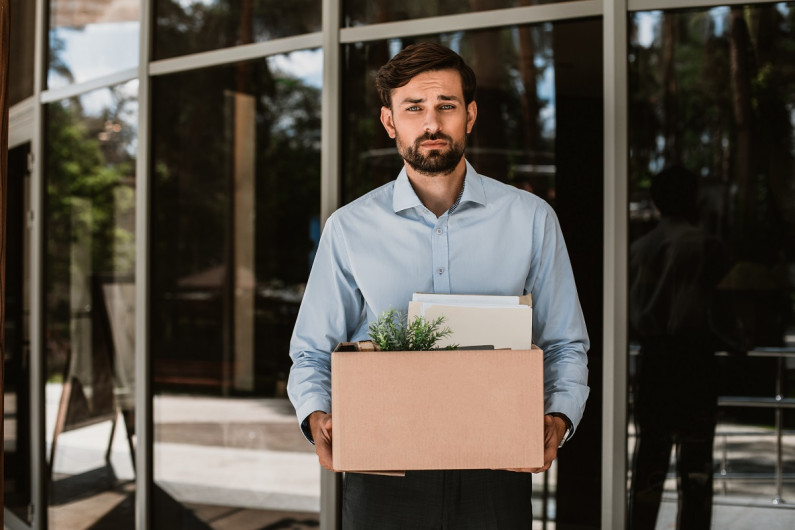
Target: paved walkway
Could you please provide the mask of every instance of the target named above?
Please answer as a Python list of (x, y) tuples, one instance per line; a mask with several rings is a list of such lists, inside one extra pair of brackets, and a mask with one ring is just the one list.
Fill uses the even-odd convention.
[[(177, 505), (186, 506), (204, 521), (214, 520), (213, 528), (262, 528), (264, 512), (275, 514), (294, 528), (314, 528), (319, 507), (319, 468), (312, 448), (298, 431), (291, 404), (285, 399), (259, 399), (157, 396), (153, 406), (155, 420), (154, 447), (155, 481), (160, 493)], [(111, 463), (116, 482), (113, 488), (96, 489), (91, 495), (76, 492), (102, 474), (97, 469), (106, 469), (104, 459), (111, 425), (106, 422), (61, 434), (54, 468), (59, 484), (77, 491), (70, 497), (69, 488), (63, 490), (63, 507), (81, 508), (70, 512), (88, 516), (91, 499), (99, 516), (110, 508), (130, 517), (133, 471), (124, 430), (120, 422), (112, 444)], [(774, 506), (770, 501), (775, 493), (774, 483), (730, 481), (724, 493), (723, 482), (717, 481), (713, 529), (742, 530), (751, 528), (788, 529), (795, 527), (795, 505)], [(772, 464), (775, 453), (769, 431), (721, 425), (720, 432), (735, 433), (717, 437), (716, 458), (722, 457), (723, 443), (730, 463), (758, 462), (764, 455), (764, 465)], [(657, 530), (675, 528), (676, 505), (675, 484), (672, 478), (667, 485)], [(60, 392), (60, 386), (50, 385), (47, 390), (47, 432), (51, 434)], [(785, 456), (791, 468), (795, 459), (795, 435), (789, 433), (785, 438)], [(795, 504), (795, 483), (786, 483), (784, 499)], [(534, 499), (535, 510), (540, 513), (540, 500)], [(546, 528), (554, 530), (554, 524), (548, 523)], [(59, 528), (78, 528), (59, 524)]]
[[(156, 484), (175, 500), (184, 504), (200, 504), (313, 512), (319, 511), (319, 467), (312, 447), (299, 432), (291, 405), (284, 399), (247, 399), (176, 396), (157, 396), (154, 402), (155, 434), (154, 455), (154, 476)], [(110, 422), (102, 423), (63, 433), (59, 438), (54, 471), (59, 475), (78, 475), (104, 465), (104, 454), (109, 440)], [(133, 480), (134, 474), (123, 427), (120, 421), (112, 444), (111, 463), (117, 478), (121, 480)], [(54, 386), (48, 388), (48, 433), (52, 433), (59, 389)]]

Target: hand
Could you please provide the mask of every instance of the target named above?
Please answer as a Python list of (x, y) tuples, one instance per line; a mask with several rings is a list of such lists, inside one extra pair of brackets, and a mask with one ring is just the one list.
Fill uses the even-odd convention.
[(316, 450), (321, 466), (331, 471), (334, 471), (333, 466), (331, 442), (332, 444), (332, 415), (321, 411), (315, 411), (309, 417), (309, 424)]
[(544, 415), (544, 466), (537, 468), (526, 468), (510, 469), (510, 471), (538, 473), (547, 471), (556, 457), (558, 448), (566, 431), (566, 422), (561, 418), (556, 416)]

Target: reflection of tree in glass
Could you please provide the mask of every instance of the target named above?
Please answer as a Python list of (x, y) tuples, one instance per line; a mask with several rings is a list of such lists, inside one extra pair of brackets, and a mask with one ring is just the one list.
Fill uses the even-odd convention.
[[(470, 159), (480, 172), (493, 178), (526, 188), (549, 200), (540, 182), (522, 167), (554, 163), (554, 129), (545, 131), (540, 113), (551, 103), (541, 96), (539, 90), (544, 78), (553, 68), (552, 26), (524, 25), (505, 31), (477, 31), (469, 33), (462, 41), (462, 53), (465, 58), (471, 57), (470, 63), (478, 78), (477, 102), (479, 110), (478, 121), (470, 139)], [(498, 3), (491, 0), (471, 0), (474, 10), (496, 9)], [(494, 61), (494, 50), (498, 50), (499, 61)]]
[(155, 58), (159, 59), (203, 51), (224, 48), (254, 42), (261, 42), (276, 38), (320, 31), (321, 24), (321, 4), (319, 0), (291, 0), (287, 2), (280, 0), (203, 0), (162, 0), (156, 2), (155, 25)]
[[(309, 236), (309, 221), (318, 216), (320, 175), (320, 127), (321, 121), (320, 90), (288, 74), (274, 70), (271, 89), (259, 98), (258, 107), (262, 109), (262, 122), (258, 124), (258, 151), (264, 159), (258, 165), (257, 276), (263, 280), (279, 279), (289, 284), (303, 283), (308, 275), (308, 256), (314, 245)], [(285, 226), (297, 221), (303, 225), (294, 230), (286, 230)]]
[[(217, 266), (227, 261), (233, 140), (224, 132), (229, 129), (228, 95), (241, 92), (254, 96), (256, 108), (256, 218), (258, 279), (287, 275), (294, 281), (304, 281), (308, 270), (307, 254), (311, 248), (306, 219), (318, 215), (320, 157), (320, 90), (291, 75), (272, 71), (265, 60), (248, 64), (241, 85), (238, 65), (176, 75), (156, 81), (154, 102), (155, 142), (155, 208), (158, 255), (172, 257), (171, 266), (160, 271), (174, 282), (180, 277)], [(294, 238), (297, 230), (303, 237)]]
[(74, 83), (74, 77), (67, 64), (63, 61), (62, 56), (65, 50), (65, 42), (55, 31), (51, 31), (49, 39), (49, 69), (50, 75), (54, 74), (65, 79), (70, 84)]
[[(153, 80), (153, 205), (152, 209), (153, 291), (159, 299), (153, 306), (154, 357), (164, 362), (155, 369), (170, 374), (168, 362), (201, 363), (223, 363), (232, 317), (229, 303), (238, 282), (235, 246), (250, 244), (240, 235), (253, 232), (256, 302), (255, 330), (257, 348), (255, 394), (272, 393), (278, 373), (289, 368), (289, 357), (285, 356), (302, 284), (306, 281), (319, 225), (320, 147), (320, 89), (297, 76), (278, 71), (276, 64), (290, 63), (291, 55), (176, 74)], [(236, 211), (235, 187), (237, 183), (254, 193), (253, 211)], [(236, 174), (236, 164), (254, 171), (253, 182)], [(235, 228), (234, 220), (248, 219), (254, 224)], [(238, 124), (236, 111), (246, 114)], [(241, 146), (249, 155), (235, 154)], [(252, 125), (253, 133), (240, 133)]]
[[(93, 274), (131, 274), (134, 268), (134, 158), (129, 147), (135, 133), (128, 123), (130, 108), (136, 104), (121, 88), (110, 89), (112, 104), (93, 115), (85, 111), (80, 99), (72, 98), (47, 106), (47, 261), (46, 270), (48, 301), (48, 327), (52, 335), (68, 338), (72, 307), (72, 284), (75, 277), (86, 281)], [(49, 366), (50, 372), (58, 373), (60, 367)], [(76, 253), (87, 253), (84, 258), (76, 259)]]
[(444, 16), (496, 9), (552, 3), (559, 0), (427, 0), (419, 2), (396, 2), (392, 0), (349, 0), (344, 3), (344, 11), (345, 25), (349, 27), (364, 24), (371, 24), (437, 16)]
[[(795, 88), (795, 11), (780, 4), (750, 7), (727, 7), (695, 12), (658, 12), (635, 15), (650, 18), (657, 33), (647, 46), (636, 34), (630, 47), (630, 95), (631, 99), (630, 162), (631, 187), (639, 194), (648, 189), (649, 176), (666, 165), (681, 164), (694, 169), (701, 176), (702, 226), (727, 241), (734, 261), (757, 264), (752, 269), (767, 271), (762, 274), (783, 294), (789, 287), (783, 274), (776, 274), (795, 253), (795, 188), (791, 171), (793, 136), (791, 117)], [(768, 300), (765, 305), (778, 307), (777, 315), (767, 318), (768, 322), (787, 320), (786, 301)], [(745, 290), (756, 290), (749, 278), (739, 278), (734, 273), (731, 280), (740, 282)]]

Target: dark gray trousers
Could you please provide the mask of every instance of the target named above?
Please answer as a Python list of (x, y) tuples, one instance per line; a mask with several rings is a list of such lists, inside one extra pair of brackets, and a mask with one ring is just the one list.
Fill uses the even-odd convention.
[(343, 482), (343, 509), (342, 530), (470, 530), (507, 530), (532, 529), (532, 475), (528, 473), (485, 470), (455, 470), (451, 471), (421, 471), (409, 472), (403, 477), (346, 473)]

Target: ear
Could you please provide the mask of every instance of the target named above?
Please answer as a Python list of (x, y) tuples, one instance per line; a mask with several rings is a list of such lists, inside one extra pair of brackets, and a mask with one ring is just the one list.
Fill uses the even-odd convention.
[(388, 107), (382, 106), (381, 110), (380, 119), (384, 127), (390, 138), (394, 139), (396, 137), (396, 133), (394, 124), (392, 111)]
[(466, 131), (468, 135), (471, 131), (475, 123), (477, 115), (477, 105), (474, 100), (467, 105), (467, 127)]

